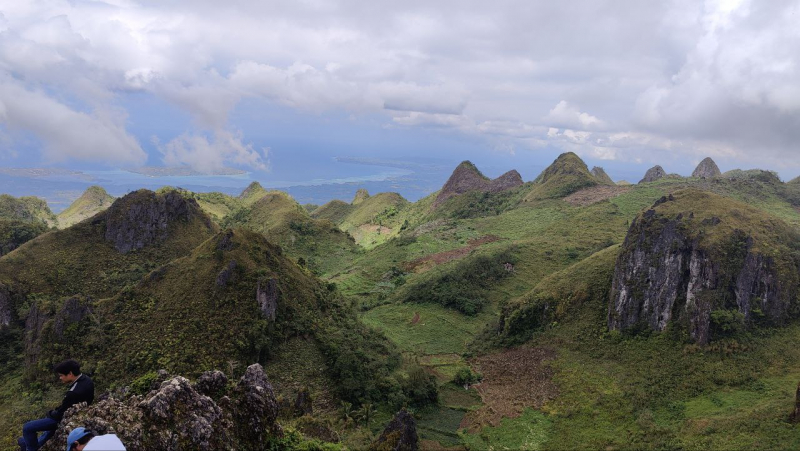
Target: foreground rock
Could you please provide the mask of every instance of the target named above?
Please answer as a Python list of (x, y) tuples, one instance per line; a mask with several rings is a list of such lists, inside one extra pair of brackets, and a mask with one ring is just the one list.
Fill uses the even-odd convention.
[(382, 433), (379, 438), (370, 448), (371, 451), (418, 451), (418, 436), (416, 430), (416, 423), (412, 416), (405, 410), (401, 410), (395, 416)]
[(282, 428), (276, 423), (277, 405), (272, 388), (261, 366), (256, 364), (249, 366), (245, 374), (227, 396), (222, 396), (217, 402), (202, 392), (223, 391), (220, 386), (225, 377), (217, 372), (205, 373), (194, 386), (184, 377), (173, 377), (161, 383), (159, 388), (143, 396), (118, 394), (101, 397), (94, 405), (75, 407), (69, 410), (54, 436), (42, 450), (47, 451), (62, 450), (68, 433), (75, 427), (84, 426), (100, 434), (113, 433), (120, 437), (128, 451), (249, 450), (269, 449), (270, 443), (282, 436)]
[(709, 156), (708, 158), (703, 159), (692, 173), (692, 177), (703, 178), (703, 179), (716, 177), (721, 175), (721, 171), (713, 160)]
[(685, 328), (693, 341), (704, 344), (713, 338), (734, 334), (755, 324), (777, 325), (786, 321), (794, 310), (798, 289), (797, 233), (784, 222), (736, 201), (697, 190), (686, 190), (661, 199), (650, 209), (636, 218), (630, 228), (617, 261), (613, 280), (608, 313), (608, 326), (610, 330), (639, 329), (665, 330), (672, 321), (681, 329)]

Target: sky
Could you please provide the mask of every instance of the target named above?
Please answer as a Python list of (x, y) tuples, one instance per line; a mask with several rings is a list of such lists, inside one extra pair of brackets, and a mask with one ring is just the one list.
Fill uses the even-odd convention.
[(757, 168), (776, 170), (785, 181), (800, 173), (800, 0), (643, 1), (639, 0), (391, 1), (372, 2), (327, 0), (260, 1), (162, 0), (158, 1), (0, 0), (0, 167), (55, 167), (102, 170), (138, 166), (190, 166), (205, 173), (225, 166), (246, 170), (265, 182), (359, 175), (354, 165), (335, 164), (335, 157), (436, 162), (445, 166), (470, 158), (491, 176), (516, 167), (528, 181), (563, 151), (577, 152), (590, 166), (602, 165), (613, 178), (637, 182), (646, 169), (658, 163), (668, 171), (688, 175), (700, 160), (710, 155), (723, 170)]

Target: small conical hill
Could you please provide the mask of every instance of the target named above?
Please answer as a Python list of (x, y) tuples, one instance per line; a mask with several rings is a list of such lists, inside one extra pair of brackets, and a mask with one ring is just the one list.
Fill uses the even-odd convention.
[(655, 181), (664, 177), (667, 175), (663, 168), (659, 165), (656, 165), (648, 170), (645, 174), (643, 178), (638, 183), (646, 183)]
[(581, 189), (597, 185), (598, 181), (589, 171), (582, 159), (572, 152), (568, 152), (561, 155), (546, 169), (538, 176), (531, 191), (526, 197), (526, 201), (551, 198), (559, 198), (564, 197)]
[(255, 182), (250, 183), (246, 189), (239, 195), (238, 199), (243, 202), (244, 206), (249, 206), (257, 201), (269, 192), (262, 187), (262, 186), (259, 182), (253, 181)]
[(362, 188), (358, 189), (352, 202), (351, 203), (352, 205), (356, 205), (364, 201), (370, 197), (369, 192), (365, 189)]
[(450, 198), (473, 191), (498, 192), (514, 188), (523, 184), (522, 180), (519, 174), (516, 170), (509, 171), (494, 180), (490, 179), (481, 173), (474, 164), (468, 161), (464, 161), (458, 165), (440, 191), (435, 200), (432, 207), (435, 208), (442, 204)]
[(615, 185), (614, 181), (610, 177), (604, 170), (602, 167), (595, 166), (591, 169), (591, 173), (600, 184), (609, 185)]
[(709, 156), (701, 161), (692, 173), (692, 177), (701, 178), (712, 178), (721, 175), (721, 171), (713, 160)]
[(114, 202), (114, 197), (108, 194), (105, 189), (99, 186), (91, 186), (77, 199), (66, 209), (58, 214), (58, 220), (59, 228), (66, 228), (107, 209)]

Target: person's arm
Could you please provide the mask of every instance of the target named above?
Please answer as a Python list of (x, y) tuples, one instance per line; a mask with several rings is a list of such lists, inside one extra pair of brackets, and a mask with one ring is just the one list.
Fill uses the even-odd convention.
[(60, 406), (48, 412), (48, 417), (55, 420), (60, 421), (66, 411), (72, 406), (81, 402), (88, 401), (88, 391), (90, 388), (84, 383), (77, 383), (71, 390), (67, 392)]

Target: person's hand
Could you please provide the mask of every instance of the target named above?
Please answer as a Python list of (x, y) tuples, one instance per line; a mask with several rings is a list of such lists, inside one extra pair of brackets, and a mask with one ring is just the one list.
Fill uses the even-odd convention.
[(53, 419), (55, 418), (56, 410), (54, 409), (47, 412), (47, 417)]

